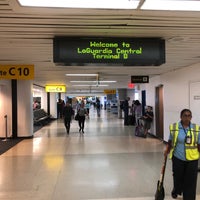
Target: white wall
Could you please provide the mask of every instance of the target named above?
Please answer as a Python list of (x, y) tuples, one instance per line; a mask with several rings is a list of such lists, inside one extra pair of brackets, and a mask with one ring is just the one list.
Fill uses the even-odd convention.
[[(150, 78), (150, 84), (143, 84), (141, 88), (146, 90), (146, 105), (152, 105), (154, 109), (155, 114), (155, 88), (161, 84), (163, 85), (163, 93), (164, 115), (164, 140), (167, 141), (169, 134), (169, 126), (170, 124), (180, 120), (180, 111), (185, 108), (190, 108), (196, 120), (197, 118), (196, 116), (200, 115), (200, 108), (198, 112), (191, 105), (191, 99), (194, 99), (194, 97), (190, 98), (191, 92), (190, 93), (191, 87), (191, 83), (200, 82), (200, 63), (192, 66), (182, 69), (170, 72), (163, 75), (154, 77), (155, 78)], [(200, 87), (195, 87), (192, 95), (200, 95)], [(200, 119), (198, 122), (194, 121), (200, 125)], [(154, 131), (155, 129), (155, 122), (154, 124)]]
[(190, 108), (192, 111), (192, 121), (195, 123), (200, 124), (200, 81), (196, 82), (191, 82), (190, 85), (190, 89), (189, 87), (190, 93), (190, 100), (189, 102)]
[(57, 118), (57, 100), (56, 93), (50, 93), (50, 114), (51, 114), (53, 118)]

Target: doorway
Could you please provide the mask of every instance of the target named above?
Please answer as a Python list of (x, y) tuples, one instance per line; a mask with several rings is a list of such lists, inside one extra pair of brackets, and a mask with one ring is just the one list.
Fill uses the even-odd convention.
[(156, 126), (156, 137), (157, 137), (162, 140), (164, 139), (163, 134), (163, 120), (164, 122), (163, 117), (163, 85), (160, 85), (156, 87), (156, 90), (155, 95), (156, 95), (155, 100), (155, 116), (156, 122), (155, 120)]

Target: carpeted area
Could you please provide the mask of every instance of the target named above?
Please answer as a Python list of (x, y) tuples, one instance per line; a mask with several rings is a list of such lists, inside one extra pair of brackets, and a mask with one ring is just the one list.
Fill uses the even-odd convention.
[(0, 155), (4, 153), (11, 148), (24, 139), (21, 138), (17, 138), (15, 139), (10, 139), (4, 140), (0, 140)]

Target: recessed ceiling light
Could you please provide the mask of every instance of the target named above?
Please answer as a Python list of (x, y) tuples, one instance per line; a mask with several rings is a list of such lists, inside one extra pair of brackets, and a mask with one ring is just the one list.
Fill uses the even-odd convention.
[(198, 0), (145, 0), (142, 6), (141, 5), (141, 9), (156, 10), (166, 10), (183, 11), (200, 11), (200, 1)]

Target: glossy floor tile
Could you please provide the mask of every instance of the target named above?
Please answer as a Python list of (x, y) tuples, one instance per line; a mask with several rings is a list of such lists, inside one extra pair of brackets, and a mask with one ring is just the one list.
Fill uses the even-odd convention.
[[(65, 129), (62, 119), (57, 120), (39, 130), (35, 134), (33, 139), (26, 139), (21, 142), (5, 153), (0, 156), (0, 200), (70, 200), (153, 200), (162, 165), (164, 145), (163, 142), (150, 136), (145, 139), (134, 136), (134, 126), (123, 126), (123, 119), (118, 119), (117, 115), (102, 110), (100, 119), (97, 116), (95, 110), (91, 110), (90, 119), (86, 119), (85, 128), (85, 134), (81, 136), (78, 130), (78, 125), (76, 121), (72, 120), (70, 135), (67, 135)], [(172, 182), (171, 161), (168, 160), (165, 177), (165, 184), (166, 200), (171, 199), (170, 194), (172, 187)], [(200, 179), (198, 179), (197, 200), (200, 200)]]

